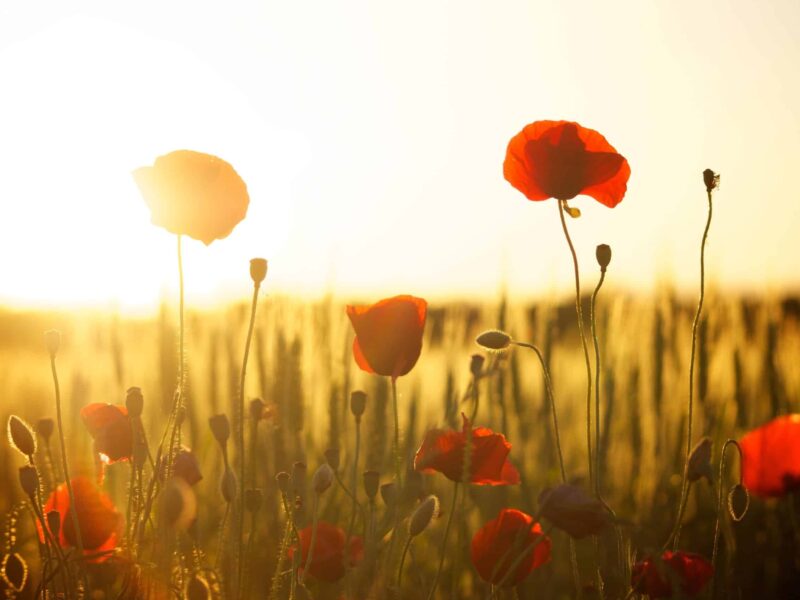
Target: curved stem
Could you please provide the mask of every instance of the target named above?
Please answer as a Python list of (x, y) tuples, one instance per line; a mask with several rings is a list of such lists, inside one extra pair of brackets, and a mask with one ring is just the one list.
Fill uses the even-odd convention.
[(600, 448), (601, 444), (600, 431), (600, 352), (598, 338), (596, 330), (596, 299), (605, 278), (606, 272), (606, 268), (601, 268), (601, 274), (596, 287), (591, 297), (590, 310), (590, 323), (595, 355), (595, 470), (595, 492), (596, 496), (600, 497)]
[(720, 517), (722, 512), (723, 486), (724, 477), (726, 462), (726, 451), (730, 445), (735, 446), (739, 454), (739, 481), (741, 485), (743, 475), (742, 471), (743, 459), (743, 455), (741, 447), (737, 441), (732, 439), (728, 439), (723, 446), (720, 459), (718, 483), (718, 496), (717, 511), (712, 554), (712, 565), (714, 576), (714, 580), (712, 592), (712, 598), (716, 597), (716, 587), (717, 575), (716, 565), (718, 553), (718, 542), (720, 530)]
[(404, 566), (405, 561), (413, 536), (409, 535), (402, 551), (400, 563), (398, 571), (397, 579), (397, 583), (396, 583), (398, 590), (401, 588), (402, 582), (402, 577)]
[(584, 328), (581, 300), (579, 270), (576, 253), (570, 236), (567, 227), (564, 215), (564, 206), (567, 201), (559, 200), (558, 205), (560, 219), (563, 231), (572, 257), (574, 272), (576, 295), (576, 310), (578, 321), (578, 326), (584, 354), (587, 377), (587, 398), (586, 402), (587, 424), (587, 444), (590, 488), (593, 484), (591, 425), (592, 380), (591, 365), (587, 341)]
[(543, 372), (544, 379), (552, 414), (554, 431), (562, 482), (566, 483), (566, 476), (563, 455), (561, 445), (559, 427), (557, 413), (549, 370), (541, 351), (536, 345), (524, 342), (512, 341), (513, 344), (533, 350), (536, 354), (540, 362)]
[(700, 264), (700, 295), (692, 327), (692, 337), (689, 379), (689, 391), (687, 425), (687, 435), (686, 456), (682, 481), (681, 497), (672, 536), (674, 541), (673, 548), (677, 548), (682, 524), (683, 514), (688, 495), (688, 464), (692, 448), (693, 409), (694, 391), (694, 372), (696, 351), (697, 333), (700, 321), (704, 298), (705, 272), (705, 248), (713, 212), (712, 195), (711, 191), (707, 191), (708, 207), (707, 220), (701, 241)]
[(440, 550), (440, 560), (434, 581), (427, 597), (427, 600), (433, 600), (441, 575), (446, 555), (446, 549), (447, 541), (451, 527), (457, 503), (460, 482), (456, 481), (454, 485), (453, 497)]

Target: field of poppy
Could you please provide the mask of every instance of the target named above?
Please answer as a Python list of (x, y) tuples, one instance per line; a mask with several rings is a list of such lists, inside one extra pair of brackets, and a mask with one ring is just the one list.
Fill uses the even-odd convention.
[(180, 296), (176, 307), (165, 303), (156, 320), (97, 313), (0, 313), (1, 383), (9, 443), (0, 450), (4, 531), (0, 584), (6, 597), (238, 599), (477, 598), (791, 597), (800, 587), (800, 415), (792, 414), (799, 391), (800, 311), (796, 298), (723, 296), (706, 287), (704, 253), (720, 176), (710, 169), (698, 174), (698, 199), (708, 201), (708, 216), (699, 246), (699, 302), (666, 289), (653, 298), (602, 294), (602, 283), (613, 274), (612, 249), (600, 244), (594, 257), (577, 256), (567, 223), (582, 216), (572, 198), (585, 195), (612, 209), (623, 200), (632, 167), (599, 132), (569, 121), (538, 121), (526, 126), (509, 141), (502, 174), (527, 200), (554, 203), (574, 269), (575, 295), (524, 304), (501, 298), (496, 305), (468, 303), (437, 305), (406, 293), (347, 305), (331, 297), (317, 303), (270, 296), (267, 260), (249, 259), (252, 301), (223, 310), (194, 310), (184, 291), (182, 249), (188, 238), (207, 244), (234, 234), (250, 203), (247, 186), (231, 164), (216, 156), (180, 149), (133, 173), (155, 224), (176, 236)]

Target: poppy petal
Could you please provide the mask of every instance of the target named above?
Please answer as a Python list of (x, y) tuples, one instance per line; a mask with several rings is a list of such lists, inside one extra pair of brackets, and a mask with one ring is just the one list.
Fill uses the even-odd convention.
[(778, 417), (766, 424), (746, 434), (740, 441), (743, 454), (743, 475), (745, 487), (754, 494), (764, 497), (778, 497), (800, 489), (800, 414), (792, 414)]

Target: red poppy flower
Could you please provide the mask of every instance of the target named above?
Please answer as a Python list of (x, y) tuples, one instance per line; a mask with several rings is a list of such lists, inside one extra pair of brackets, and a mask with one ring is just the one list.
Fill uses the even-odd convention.
[(346, 310), (356, 334), (353, 345), (353, 353), (357, 364), (364, 371), (394, 378), (407, 374), (415, 365), (421, 352), (423, 331), (426, 319), (427, 305), (425, 300), (407, 295), (402, 295), (382, 300), (370, 306), (347, 306)]
[(249, 203), (249, 197), (246, 185), (230, 164), (216, 156), (188, 150), (178, 150), (157, 158), (153, 166), (142, 167), (133, 171), (133, 176), (151, 212), (152, 223), (176, 234), (185, 234), (208, 245), (216, 239), (222, 239), (228, 236), (236, 225), (245, 217)]
[(800, 414), (781, 416), (746, 434), (739, 442), (743, 452), (743, 475), (745, 487), (754, 494), (765, 497), (776, 497), (800, 489)]
[(531, 200), (537, 201), (552, 198), (567, 200), (579, 195), (587, 195), (612, 208), (621, 201), (626, 191), (630, 170), (627, 160), (617, 152), (600, 133), (573, 122), (563, 121), (537, 121), (526, 126), (509, 143), (504, 164), (504, 178)]
[(91, 403), (81, 409), (81, 417), (90, 434), (94, 440), (96, 451), (105, 457), (104, 462), (111, 463), (122, 460), (128, 460), (132, 455), (133, 439), (130, 419), (128, 415), (126, 407), (102, 403)]
[[(113, 550), (117, 544), (122, 518), (107, 495), (99, 490), (91, 480), (85, 477), (76, 477), (70, 481), (75, 499), (75, 510), (80, 528), (84, 551), (91, 554)], [(62, 547), (74, 547), (77, 543), (77, 539), (70, 508), (70, 499), (66, 484), (61, 484), (51, 494), (44, 507), (44, 514), (54, 510), (60, 514), (61, 526), (59, 536), (59, 542)], [(97, 560), (102, 561), (104, 556)]]
[[(359, 536), (354, 536), (350, 538), (349, 550), (345, 558), (346, 533), (340, 528), (324, 521), (319, 521), (317, 525), (317, 533), (309, 573), (318, 580), (329, 582), (335, 582), (343, 577), (347, 566), (353, 567), (363, 559), (363, 539)], [(301, 569), (305, 567), (311, 545), (312, 531), (312, 526), (308, 526), (299, 532), (302, 549)], [(289, 550), (291, 558), (298, 547), (294, 546)]]
[(532, 571), (548, 562), (551, 557), (551, 539), (543, 533), (541, 525), (529, 515), (519, 510), (503, 508), (497, 518), (485, 524), (474, 536), (471, 543), (471, 560), (482, 579), (494, 585), (500, 584), (505, 578), (509, 570), (522, 552), (531, 546), (537, 539), (542, 538), (520, 563), (512, 575), (505, 580), (505, 585), (512, 586), (516, 585), (526, 578)]
[(462, 432), (436, 429), (428, 431), (415, 457), (414, 464), (415, 470), (431, 473), (437, 470), (453, 481), (462, 481), (463, 465), (467, 435), (471, 430), (472, 440), (472, 452), (469, 482), (480, 485), (504, 485), (517, 484), (521, 481), (518, 471), (508, 460), (511, 445), (502, 434), (498, 434), (485, 427), (472, 428), (468, 418), (462, 414), (463, 424)]
[(631, 580), (632, 586), (637, 592), (646, 594), (651, 598), (668, 598), (672, 596), (672, 583), (678, 583), (685, 596), (694, 596), (700, 593), (713, 575), (713, 568), (709, 561), (697, 554), (679, 551), (675, 552), (665, 551), (658, 560), (650, 557), (633, 565)]

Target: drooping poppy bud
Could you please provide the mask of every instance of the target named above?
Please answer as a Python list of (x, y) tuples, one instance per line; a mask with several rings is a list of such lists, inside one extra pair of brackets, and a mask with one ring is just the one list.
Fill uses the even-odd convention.
[(505, 332), (498, 330), (489, 330), (478, 335), (475, 341), (479, 345), (489, 350), (496, 351), (501, 351), (507, 349), (511, 342), (511, 337)]
[(612, 256), (612, 252), (610, 246), (606, 244), (601, 244), (596, 247), (596, 258), (599, 265), (601, 269), (601, 272), (605, 272), (607, 268), (610, 263)]
[(126, 393), (126, 406), (128, 414), (131, 418), (137, 418), (141, 417), (143, 410), (143, 395), (140, 387), (129, 387)]
[(687, 480), (693, 483), (703, 477), (711, 484), (713, 476), (711, 463), (712, 447), (712, 440), (708, 437), (704, 437), (699, 440), (690, 453), (687, 465)]
[(25, 456), (29, 458), (35, 454), (36, 450), (36, 441), (31, 429), (26, 423), (16, 416), (12, 414), (9, 418), (7, 427), (8, 431), (8, 436), (12, 446)]
[(540, 514), (575, 539), (580, 539), (590, 535), (598, 534), (610, 523), (609, 513), (598, 499), (589, 495), (580, 486), (569, 484), (562, 484), (552, 488), (543, 490), (539, 496)]
[(260, 285), (264, 280), (267, 274), (268, 264), (267, 260), (262, 258), (254, 258), (250, 260), (250, 275), (255, 285)]
[(437, 516), (439, 512), (439, 501), (436, 496), (430, 495), (421, 502), (416, 508), (412, 514), (409, 521), (409, 536), (414, 537), (422, 533), (427, 527), (433, 518)]

